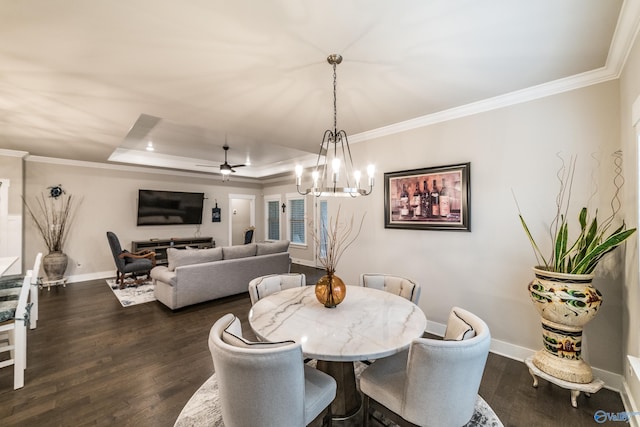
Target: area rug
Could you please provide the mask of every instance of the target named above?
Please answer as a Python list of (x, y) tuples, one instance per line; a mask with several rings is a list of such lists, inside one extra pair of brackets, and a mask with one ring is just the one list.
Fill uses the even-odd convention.
[(138, 285), (130, 285), (121, 290), (118, 284), (115, 283), (115, 279), (107, 279), (106, 282), (123, 307), (126, 307), (149, 302), (156, 300), (154, 293), (154, 287), (151, 280), (149, 280), (142, 282)]
[[(218, 387), (215, 372), (194, 394), (187, 403), (176, 420), (174, 427), (222, 427), (224, 426), (218, 401)], [(463, 427), (503, 427), (502, 423), (488, 404), (478, 395), (475, 407), (475, 412), (468, 424)], [(378, 420), (382, 419), (383, 425), (390, 427), (396, 426), (396, 424), (383, 418), (380, 414), (374, 414)], [(366, 366), (361, 363), (356, 363), (355, 369), (357, 377)], [(360, 425), (356, 421), (353, 426)], [(340, 422), (341, 427), (342, 426), (344, 422)]]

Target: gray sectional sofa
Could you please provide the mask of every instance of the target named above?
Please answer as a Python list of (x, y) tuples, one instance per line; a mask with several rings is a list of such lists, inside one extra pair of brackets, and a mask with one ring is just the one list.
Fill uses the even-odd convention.
[(289, 273), (291, 260), (288, 252), (289, 240), (272, 242), (254, 243), (243, 245), (204, 249), (177, 249), (171, 248), (167, 250), (168, 266), (155, 266), (151, 271), (156, 299), (173, 310), (190, 305), (248, 291), (248, 282), (254, 278), (269, 274)]

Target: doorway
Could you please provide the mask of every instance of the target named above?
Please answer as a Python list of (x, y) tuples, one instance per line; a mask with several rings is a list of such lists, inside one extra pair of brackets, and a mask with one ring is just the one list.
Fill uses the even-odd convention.
[[(255, 195), (229, 194), (229, 245), (240, 245), (244, 244), (244, 233), (247, 228), (251, 226), (255, 226)], [(258, 234), (255, 232), (254, 236)]]

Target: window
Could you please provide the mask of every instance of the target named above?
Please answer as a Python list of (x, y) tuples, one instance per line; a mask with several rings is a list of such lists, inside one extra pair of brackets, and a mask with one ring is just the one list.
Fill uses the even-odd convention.
[(288, 237), (292, 244), (302, 245), (306, 245), (306, 227), (305, 223), (306, 205), (306, 198), (297, 194), (287, 194), (288, 233)]
[(319, 255), (323, 259), (327, 257), (327, 241), (328, 219), (328, 208), (326, 200), (320, 200), (319, 205), (319, 214), (318, 229), (317, 233), (320, 242)]
[(266, 231), (265, 240), (280, 240), (280, 210), (281, 200), (279, 195), (274, 195), (272, 196), (265, 196), (265, 233)]

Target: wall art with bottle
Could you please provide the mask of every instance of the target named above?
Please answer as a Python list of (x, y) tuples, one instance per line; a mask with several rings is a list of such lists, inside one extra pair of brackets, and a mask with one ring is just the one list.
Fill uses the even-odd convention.
[(455, 165), (432, 167), (385, 173), (384, 177), (385, 193), (385, 228), (431, 229), (438, 230), (459, 230), (470, 231), (470, 163), (464, 163)]

